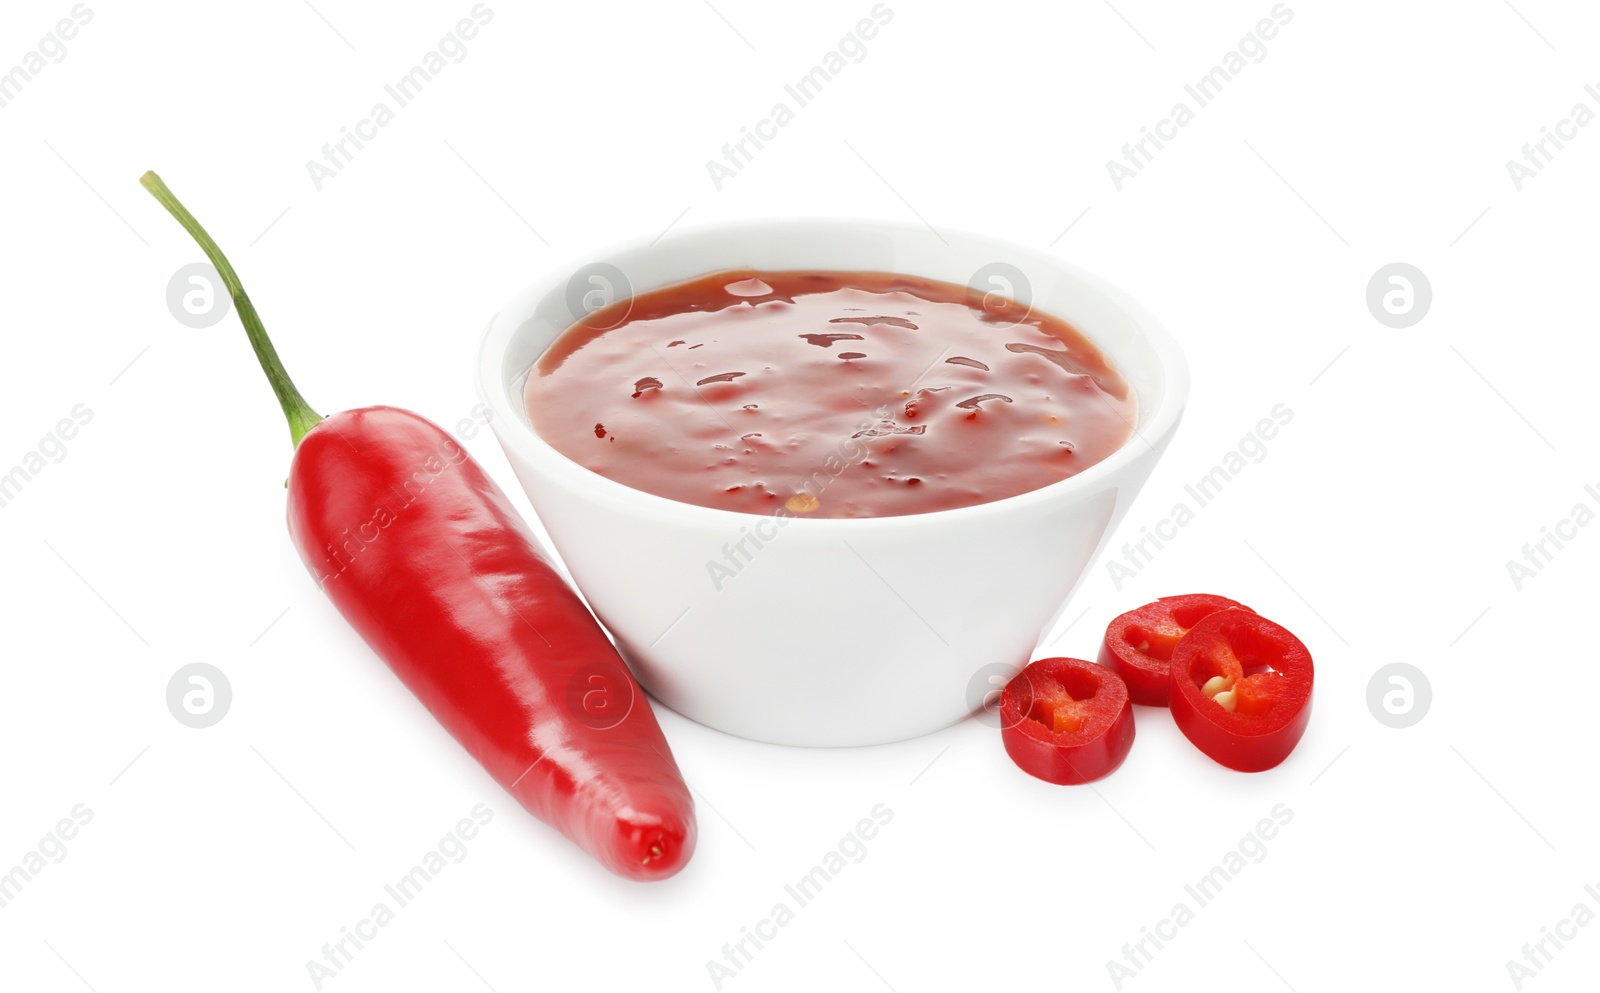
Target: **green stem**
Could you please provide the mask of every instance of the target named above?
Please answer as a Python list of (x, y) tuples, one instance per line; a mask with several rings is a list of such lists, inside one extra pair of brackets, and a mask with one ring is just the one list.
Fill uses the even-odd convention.
[(287, 419), (294, 445), (298, 446), (303, 437), (322, 419), (301, 396), (282, 364), (249, 297), (231, 263), (206, 231), (170, 190), (154, 171), (141, 176), (140, 182), (174, 217), (198, 244), (216, 269), (233, 302), (253, 349)]

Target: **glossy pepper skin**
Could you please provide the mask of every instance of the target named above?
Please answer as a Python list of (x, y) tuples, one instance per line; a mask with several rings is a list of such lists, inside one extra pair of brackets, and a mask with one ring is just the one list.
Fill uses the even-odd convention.
[(1122, 764), (1131, 749), (1135, 734), (1134, 716), (1127, 689), (1114, 671), (1091, 662), (1069, 658), (1051, 658), (1034, 661), (1015, 676), (1001, 691), (1001, 738), (1008, 755), (1024, 772), (1048, 782), (1066, 785), (1089, 783), (1110, 774)]
[(1166, 707), (1169, 703), (1169, 664), (1173, 651), (1186, 632), (1205, 616), (1226, 608), (1250, 609), (1229, 598), (1207, 594), (1188, 594), (1161, 598), (1118, 616), (1108, 625), (1098, 656), (1099, 663), (1116, 671), (1126, 684), (1132, 700), (1135, 704)]
[(390, 407), (369, 407), (322, 418), (292, 384), (235, 269), (207, 232), (153, 171), (139, 180), (201, 247), (227, 289), (259, 363), (283, 411), (296, 449), (288, 483), (289, 530), (303, 559), (334, 604), (423, 703), (509, 793), (616, 873), (634, 879), (660, 879), (677, 873), (694, 851), (696, 830), (692, 800), (645, 697), (593, 616), (545, 558), (505, 495), (447, 433), (419, 415)]
[[(1232, 608), (1204, 616), (1180, 641), (1171, 659), (1170, 711), (1181, 732), (1206, 755), (1228, 768), (1248, 772), (1264, 771), (1281, 764), (1295, 748), (1308, 726), (1314, 680), (1314, 665), (1307, 647), (1287, 629), (1246, 609)], [(1204, 689), (1214, 679), (1221, 679), (1233, 710), (1228, 710)]]
[(344, 617), (439, 721), (509, 794), (621, 876), (645, 880), (672, 876), (695, 849), (696, 825), (692, 799), (642, 691), (590, 612), (549, 564), (503, 492), (447, 433), (416, 413), (380, 405), (331, 415), (309, 430), (296, 450), (288, 483), (288, 526), (302, 559)]

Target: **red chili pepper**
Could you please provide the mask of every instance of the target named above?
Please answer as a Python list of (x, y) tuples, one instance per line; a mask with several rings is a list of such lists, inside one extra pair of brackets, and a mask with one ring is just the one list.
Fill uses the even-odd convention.
[(1169, 700), (1169, 663), (1174, 649), (1187, 632), (1203, 617), (1226, 608), (1250, 609), (1228, 598), (1207, 594), (1192, 594), (1162, 598), (1115, 617), (1107, 628), (1098, 657), (1099, 663), (1113, 669), (1126, 683), (1130, 697), (1135, 704), (1167, 707)]
[(322, 418), (308, 406), (288, 377), (233, 269), (216, 244), (153, 172), (140, 180), (199, 243), (227, 286), (264, 370), (288, 418), (296, 449), (288, 482), (288, 527), (303, 560), (338, 609), (455, 738), (517, 800), (621, 876), (656, 880), (676, 874), (691, 856), (697, 838), (693, 802), (645, 696), (592, 615), (539, 551), (535, 540), (501, 490), (448, 434), (418, 414), (390, 407), (366, 407)]
[(1313, 661), (1305, 645), (1284, 627), (1245, 609), (1235, 608), (1212, 613), (1195, 623), (1173, 652), (1170, 668), (1170, 710), (1181, 732), (1204, 753), (1224, 766), (1249, 773), (1276, 767), (1290, 754), (1305, 732), (1309, 719), (1314, 677)]
[(1053, 657), (1030, 663), (1003, 688), (1001, 698), (1002, 739), (1007, 752), (1023, 772), (1056, 784), (1081, 784), (1102, 778), (1118, 768), (1130, 751), (1136, 733), (1131, 705), (1125, 683), (1111, 670), (1084, 660)]

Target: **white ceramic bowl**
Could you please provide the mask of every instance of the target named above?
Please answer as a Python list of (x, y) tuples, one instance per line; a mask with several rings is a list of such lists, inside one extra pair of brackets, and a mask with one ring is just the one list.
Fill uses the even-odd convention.
[[(892, 223), (849, 220), (771, 220), (705, 227), (619, 247), (532, 283), (510, 301), (492, 322), (480, 349), (477, 374), (496, 434), (565, 564), (645, 687), (664, 704), (708, 726), (749, 738), (794, 745), (833, 746), (890, 742), (938, 730), (972, 713), (997, 677), (1026, 663), (1143, 483), (1177, 427), (1187, 395), (1187, 369), (1181, 351), (1155, 318), (1123, 293), (1093, 275), (1048, 254), (979, 236)], [(521, 396), (530, 367), (552, 340), (597, 302), (730, 269), (896, 271), (1027, 297), (1035, 308), (1067, 320), (1100, 348), (1138, 395), (1136, 433), (1112, 456), (1071, 478), (1021, 495), (960, 509), (872, 519), (775, 519), (681, 503), (616, 483), (566, 458), (534, 433)], [(717, 590), (708, 562), (727, 563), (726, 548), (743, 540), (750, 560)], [(772, 536), (757, 548), (750, 535)]]

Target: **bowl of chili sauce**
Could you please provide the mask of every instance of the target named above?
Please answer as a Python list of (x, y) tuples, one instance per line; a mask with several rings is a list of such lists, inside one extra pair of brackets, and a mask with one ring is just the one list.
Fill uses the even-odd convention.
[(665, 704), (704, 724), (749, 738), (798, 745), (857, 745), (897, 740), (937, 730), (971, 713), (996, 666), (1020, 667), (1061, 614), (1105, 536), (1124, 513), (1177, 428), (1188, 389), (1183, 353), (1156, 319), (1122, 292), (1063, 259), (985, 237), (875, 221), (792, 220), (708, 226), (602, 251), (532, 282), (494, 317), (479, 352), (479, 383), (497, 436), (564, 563), (646, 688)]

